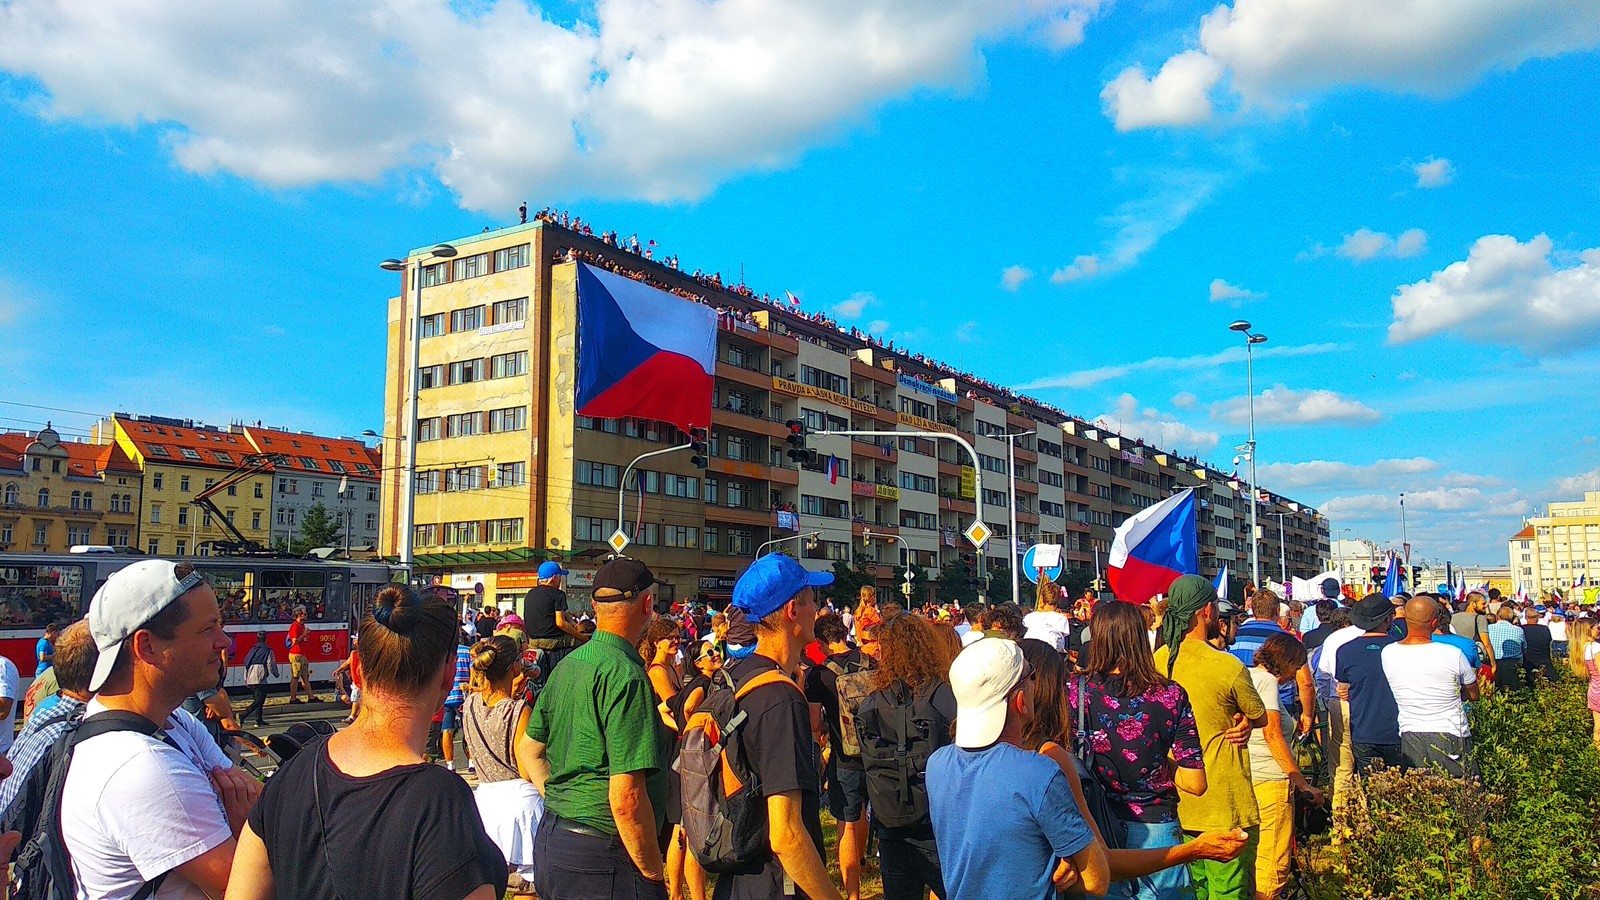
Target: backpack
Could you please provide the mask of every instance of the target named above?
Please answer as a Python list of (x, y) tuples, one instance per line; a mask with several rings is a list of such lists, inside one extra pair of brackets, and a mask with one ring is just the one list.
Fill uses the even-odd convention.
[[(109, 710), (71, 725), (27, 777), (0, 829), (19, 832), (23, 838), (12, 869), (12, 897), (30, 900), (76, 900), (78, 889), (61, 829), (60, 814), (63, 788), (77, 744), (99, 735), (121, 731), (130, 731), (153, 736), (159, 732), (159, 726), (137, 714)], [(133, 896), (133, 900), (144, 900), (154, 895), (168, 873), (163, 873), (142, 886)]]
[(857, 714), (862, 701), (872, 692), (875, 678), (866, 668), (865, 663), (853, 664), (848, 668), (831, 659), (824, 664), (836, 677), (835, 688), (838, 699), (838, 714), (841, 745), (837, 750), (844, 756), (855, 758), (862, 755), (856, 725)]
[(952, 742), (951, 723), (932, 703), (932, 696), (940, 684), (931, 684), (912, 694), (902, 683), (896, 684), (873, 695), (874, 701), (865, 707), (856, 721), (865, 776), (867, 796), (875, 818), (885, 827), (896, 828), (931, 824), (925, 776), (928, 761), (935, 750)]
[(1108, 789), (1092, 766), (1095, 756), (1086, 727), (1086, 711), (1089, 704), (1085, 675), (1078, 677), (1078, 709), (1076, 739), (1077, 752), (1072, 755), (1088, 809), (1108, 849), (1123, 849), (1127, 847), (1127, 833), (1125, 824), (1116, 814), (1110, 802)]
[(683, 829), (689, 849), (707, 872), (725, 874), (745, 871), (765, 863), (770, 855), (766, 799), (739, 737), (748, 717), (738, 703), (753, 691), (771, 684), (784, 684), (798, 693), (798, 686), (776, 669), (759, 673), (739, 688), (725, 670), (718, 672), (707, 695), (688, 721), (682, 735), (678, 758), (673, 767), (680, 773)]

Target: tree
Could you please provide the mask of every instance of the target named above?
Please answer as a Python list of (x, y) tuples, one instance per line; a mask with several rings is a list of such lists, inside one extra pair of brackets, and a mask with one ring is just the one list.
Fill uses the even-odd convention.
[(971, 557), (961, 556), (941, 567), (938, 591), (939, 601), (943, 603), (956, 603), (964, 606), (977, 601), (978, 592), (975, 562)]
[(1066, 599), (1069, 603), (1082, 595), (1085, 590), (1090, 587), (1094, 579), (1093, 572), (1089, 568), (1075, 567), (1065, 569), (1057, 584), (1062, 590)]
[(834, 560), (833, 565), (834, 582), (823, 591), (824, 597), (833, 601), (836, 606), (842, 608), (853, 608), (861, 587), (876, 585), (875, 562), (871, 557), (864, 554), (856, 554), (849, 564), (842, 560)]
[(307, 509), (300, 524), (293, 533), (293, 540), (289, 542), (280, 537), (274, 544), (276, 549), (285, 550), (296, 555), (304, 554), (315, 548), (324, 547), (338, 547), (342, 541), (342, 527), (332, 514), (320, 502)]

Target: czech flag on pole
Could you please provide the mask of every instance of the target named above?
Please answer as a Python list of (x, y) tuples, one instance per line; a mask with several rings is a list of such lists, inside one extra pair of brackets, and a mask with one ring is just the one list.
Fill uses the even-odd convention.
[(1196, 508), (1193, 489), (1187, 489), (1133, 516), (1116, 529), (1108, 560), (1108, 581), (1117, 599), (1134, 603), (1143, 603), (1166, 590), (1179, 576), (1198, 573), (1198, 545)]
[(578, 351), (576, 413), (599, 418), (637, 417), (668, 422), (685, 429), (709, 426), (713, 396), (717, 314), (709, 307), (683, 299), (630, 279), (580, 263), (577, 267)]

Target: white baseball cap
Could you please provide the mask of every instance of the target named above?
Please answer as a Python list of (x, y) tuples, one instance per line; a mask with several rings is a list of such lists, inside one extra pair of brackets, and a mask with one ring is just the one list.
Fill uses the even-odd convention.
[(1023, 654), (1017, 644), (1009, 639), (985, 637), (964, 648), (952, 663), (950, 670), (950, 682), (958, 707), (954, 743), (962, 748), (973, 749), (989, 746), (997, 741), (1004, 727), (1007, 699), (1030, 671)]
[(123, 642), (184, 594), (205, 582), (198, 570), (181, 579), (175, 575), (176, 563), (167, 560), (149, 559), (139, 561), (112, 574), (95, 594), (91, 602), (87, 618), (99, 655), (88, 687), (91, 692), (100, 690), (111, 674)]

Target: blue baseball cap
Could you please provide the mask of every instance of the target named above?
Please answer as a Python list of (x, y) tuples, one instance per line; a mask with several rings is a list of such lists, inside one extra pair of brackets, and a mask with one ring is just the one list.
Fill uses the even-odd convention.
[(542, 580), (552, 578), (558, 576), (565, 576), (570, 573), (561, 567), (559, 563), (555, 561), (546, 561), (540, 565), (537, 571), (538, 578)]
[(822, 587), (832, 584), (835, 579), (831, 572), (809, 572), (791, 557), (781, 553), (772, 553), (753, 562), (739, 578), (734, 587), (731, 605), (745, 612), (750, 619), (757, 620), (764, 618), (780, 608), (807, 587)]

